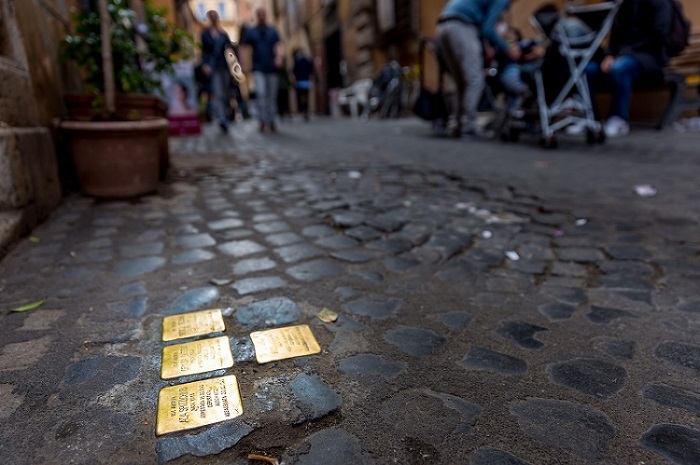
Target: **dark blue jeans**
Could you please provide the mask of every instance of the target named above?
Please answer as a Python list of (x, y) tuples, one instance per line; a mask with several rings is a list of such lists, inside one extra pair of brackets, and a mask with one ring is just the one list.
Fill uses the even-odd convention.
[[(631, 56), (624, 55), (617, 58), (614, 62), (609, 72), (606, 76), (609, 80), (611, 91), (611, 96), (610, 109), (608, 117), (617, 116), (627, 121), (629, 120), (629, 108), (631, 100), (633, 86), (633, 82), (639, 77), (642, 71), (641, 66), (638, 60)], [(595, 94), (596, 83), (603, 75), (599, 63), (595, 62), (591, 62), (586, 69), (586, 73), (589, 84), (591, 87), (591, 93)], [(599, 119), (599, 113), (593, 97), (592, 99), (596, 118)]]

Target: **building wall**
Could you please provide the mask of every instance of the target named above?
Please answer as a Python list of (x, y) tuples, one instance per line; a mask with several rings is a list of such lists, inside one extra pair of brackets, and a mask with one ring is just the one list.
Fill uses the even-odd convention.
[(0, 0), (0, 256), (23, 234), (46, 217), (61, 200), (57, 163), (50, 127), (54, 118), (63, 115), (62, 94), (78, 80), (62, 64), (59, 47), (69, 16), (67, 4), (62, 0)]

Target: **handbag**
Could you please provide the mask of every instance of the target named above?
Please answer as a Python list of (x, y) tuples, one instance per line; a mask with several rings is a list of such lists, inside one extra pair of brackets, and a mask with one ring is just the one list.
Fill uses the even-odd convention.
[(424, 88), (421, 88), (418, 97), (414, 103), (413, 112), (420, 118), (429, 121), (433, 121), (439, 119), (446, 118), (447, 114), (447, 109), (442, 92), (431, 92)]

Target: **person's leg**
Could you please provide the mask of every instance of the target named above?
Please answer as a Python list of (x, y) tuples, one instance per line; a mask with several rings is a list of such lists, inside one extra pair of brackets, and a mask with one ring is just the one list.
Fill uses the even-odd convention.
[(586, 66), (585, 71), (586, 80), (589, 90), (589, 95), (595, 119), (600, 121), (601, 117), (596, 98), (597, 90), (602, 73), (600, 63), (592, 61)]
[(462, 29), (461, 36), (462, 46), (464, 49), (461, 65), (467, 82), (467, 88), (465, 98), (466, 117), (468, 126), (464, 129), (471, 130), (476, 130), (476, 122), (478, 107), (485, 85), (485, 81), (483, 61), (483, 48), (478, 29), (474, 27), (466, 27)]
[(275, 116), (277, 112), (277, 103), (278, 85), (279, 79), (277, 73), (266, 73), (265, 77), (267, 93), (266, 97), (267, 103), (267, 109), (266, 111), (267, 117), (266, 121), (272, 130), (275, 130)]
[(526, 84), (522, 81), (520, 69), (517, 64), (512, 64), (505, 66), (501, 73), (500, 79), (506, 91), (513, 94), (520, 94), (527, 88)]
[(455, 83), (457, 96), (455, 119), (455, 128), (451, 129), (453, 135), (459, 136), (461, 133), (461, 126), (462, 118), (466, 110), (465, 106), (466, 82), (460, 64), (460, 45), (459, 38), (455, 32), (455, 22), (449, 22), (438, 25), (438, 38), (441, 52), (447, 68)]
[(266, 84), (265, 74), (256, 70), (253, 74), (255, 90), (257, 111), (257, 115), (260, 125), (260, 131), (264, 130), (267, 122), (265, 118), (265, 104), (268, 90)]
[(227, 123), (226, 119), (224, 102), (226, 94), (225, 87), (226, 82), (223, 75), (218, 70), (214, 70), (211, 76), (212, 93), (210, 102), (213, 120), (224, 129), (227, 128)]
[(612, 87), (611, 92), (611, 98), (610, 117), (617, 116), (625, 121), (629, 121), (629, 108), (632, 94), (633, 82), (641, 73), (641, 67), (639, 61), (635, 58), (631, 56), (620, 56), (615, 60), (609, 73)]

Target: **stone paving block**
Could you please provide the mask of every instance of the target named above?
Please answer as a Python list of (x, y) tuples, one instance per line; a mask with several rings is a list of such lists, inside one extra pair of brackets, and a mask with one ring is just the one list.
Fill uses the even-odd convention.
[(605, 255), (598, 249), (590, 247), (567, 247), (565, 248), (560, 248), (556, 250), (557, 255), (560, 260), (581, 263), (601, 262), (605, 260)]
[(373, 354), (359, 354), (348, 357), (340, 361), (338, 368), (341, 372), (347, 375), (368, 376), (379, 376), (388, 379), (393, 379), (406, 372), (407, 365), (405, 362), (388, 360), (381, 356)]
[(594, 305), (586, 316), (591, 322), (598, 324), (609, 324), (618, 319), (623, 318), (637, 318), (637, 316), (630, 312), (623, 310), (612, 308), (602, 307)]
[(587, 268), (583, 265), (571, 262), (565, 262), (557, 261), (552, 264), (551, 270), (551, 274), (557, 276), (571, 277), (578, 278), (585, 278), (588, 274)]
[(697, 465), (700, 461), (700, 431), (688, 428), (680, 425), (662, 424), (654, 426), (641, 437), (639, 441), (643, 446), (662, 455), (675, 464), (682, 465)]
[(373, 319), (386, 319), (395, 316), (401, 307), (402, 305), (402, 301), (394, 298), (383, 300), (379, 298), (362, 297), (362, 298), (343, 304), (342, 308), (349, 313), (362, 316), (367, 316)]
[(627, 372), (623, 367), (598, 359), (576, 359), (569, 361), (553, 364), (548, 367), (548, 373), (550, 378), (554, 383), (565, 386), (594, 397), (609, 398), (613, 396), (623, 388), (628, 377)]
[(278, 326), (283, 326), (298, 322), (302, 315), (298, 306), (290, 299), (286, 297), (277, 297), (255, 302), (240, 307), (235, 313), (237, 323), (250, 330), (256, 330)]
[(232, 229), (230, 230), (225, 230), (218, 233), (217, 236), (221, 238), (221, 240), (226, 241), (232, 241), (249, 237), (255, 233), (251, 230), (245, 229)]
[(558, 287), (548, 287), (542, 291), (547, 295), (552, 297), (560, 302), (575, 306), (584, 305), (588, 303), (588, 297), (585, 290), (580, 288)]
[[(142, 316), (146, 313), (148, 299), (144, 296), (137, 296), (125, 302), (109, 303), (107, 307), (111, 313), (115, 313), (129, 318), (137, 318)], [(110, 316), (105, 319), (111, 319), (111, 316)]]
[(286, 222), (280, 221), (272, 221), (274, 222), (258, 223), (254, 225), (254, 229), (264, 234), (272, 234), (287, 231), (291, 228), (289, 226)]
[(141, 256), (156, 255), (160, 255), (163, 251), (165, 245), (161, 242), (155, 242), (153, 243), (140, 243), (140, 244), (124, 246), (120, 248), (120, 253), (123, 257), (128, 258), (132, 258)]
[(654, 355), (658, 358), (671, 363), (675, 365), (691, 369), (700, 372), (700, 346), (677, 342), (668, 341), (660, 344), (655, 348)]
[(445, 344), (446, 338), (431, 330), (423, 328), (404, 326), (398, 326), (385, 333), (384, 338), (386, 341), (394, 345), (407, 354), (417, 357), (425, 357)]
[(644, 390), (644, 397), (657, 403), (666, 406), (685, 410), (695, 415), (700, 415), (700, 393), (662, 384), (654, 384), (647, 386)]
[(54, 309), (47, 310), (37, 309), (39, 310), (34, 310), (29, 314), (25, 318), (22, 325), (18, 330), (21, 331), (47, 331), (52, 329), (60, 319), (66, 315), (66, 311)]
[(307, 262), (295, 266), (288, 269), (287, 273), (295, 279), (304, 282), (310, 282), (339, 275), (343, 273), (345, 270), (332, 261), (323, 259)]
[(235, 289), (242, 296), (270, 290), (283, 288), (287, 286), (287, 282), (279, 277), (270, 276), (272, 277), (261, 277), (249, 278), (236, 281), (231, 287)]
[(446, 260), (458, 254), (463, 250), (469, 247), (472, 243), (472, 237), (469, 235), (447, 230), (448, 231), (439, 231), (431, 236), (429, 240), (424, 246), (426, 248), (435, 250), (440, 253), (443, 260)]
[(649, 260), (652, 256), (648, 251), (641, 247), (629, 246), (620, 246), (612, 245), (606, 247), (606, 251), (613, 259), (620, 260)]
[(608, 443), (615, 434), (615, 429), (608, 417), (599, 411), (587, 406), (564, 401), (546, 399), (530, 398), (524, 401), (515, 402), (510, 404), (510, 410), (517, 418), (521, 428), (529, 437), (539, 444), (557, 449), (569, 450), (584, 460), (596, 461), (602, 458)]
[(4, 344), (0, 353), (0, 372), (25, 370), (30, 368), (42, 359), (50, 349), (54, 341), (53, 336), (46, 336), (22, 342)]
[(171, 260), (174, 265), (186, 265), (198, 263), (216, 258), (216, 254), (210, 251), (203, 249), (193, 249), (182, 253), (174, 255)]
[(390, 271), (400, 273), (416, 267), (421, 264), (421, 260), (409, 254), (403, 256), (397, 257), (388, 257), (382, 261), (383, 265)]
[(294, 263), (303, 260), (320, 256), (326, 253), (321, 249), (312, 245), (304, 243), (300, 243), (274, 249), (274, 252), (286, 263)]
[(256, 272), (274, 269), (278, 265), (274, 261), (267, 257), (261, 258), (254, 258), (237, 261), (233, 267), (233, 273), (237, 275), (243, 275)]
[(126, 277), (133, 277), (147, 274), (157, 270), (166, 264), (166, 258), (155, 256), (153, 257), (143, 257), (127, 260), (117, 263), (115, 270), (115, 274)]
[(389, 254), (393, 255), (397, 255), (406, 252), (413, 248), (413, 244), (407, 240), (393, 239), (381, 239), (376, 241), (370, 242), (366, 244), (366, 247), (370, 249), (380, 251)]
[(336, 235), (332, 236), (329, 236), (322, 238), (315, 242), (318, 246), (329, 249), (337, 250), (350, 248), (358, 246), (359, 242), (353, 239), (343, 235)]
[(537, 332), (548, 331), (548, 329), (522, 321), (516, 320), (514, 321), (507, 321), (503, 322), (496, 332), (501, 336), (516, 343), (518, 345), (524, 348), (531, 349), (539, 349), (543, 347), (544, 343), (534, 338)]
[(241, 240), (239, 241), (233, 241), (219, 245), (218, 249), (225, 254), (235, 257), (242, 257), (255, 254), (266, 250), (265, 247), (251, 240)]
[(369, 226), (361, 225), (346, 230), (344, 234), (352, 238), (365, 242), (378, 239), (382, 237), (382, 233), (376, 229)]
[(256, 223), (264, 223), (273, 222), (277, 220), (281, 217), (277, 214), (273, 213), (263, 213), (261, 214), (257, 214), (253, 216), (252, 221)]
[(205, 309), (219, 299), (220, 293), (216, 287), (205, 287), (188, 290), (180, 295), (162, 310), (162, 314), (171, 315)]
[(321, 463), (325, 465), (372, 465), (375, 463), (367, 453), (363, 451), (361, 446), (356, 438), (342, 429), (332, 428), (319, 431), (313, 434), (307, 438), (306, 442), (309, 446), (308, 451), (291, 457), (284, 462), (294, 465), (317, 465)]
[(328, 226), (324, 225), (315, 225), (306, 227), (302, 231), (302, 235), (309, 237), (316, 238), (320, 238), (328, 236), (335, 234), (336, 231), (332, 228)]
[(570, 319), (573, 315), (577, 309), (577, 307), (562, 303), (550, 303), (538, 307), (538, 311), (549, 318), (552, 321), (558, 321)]
[(211, 235), (207, 234), (194, 234), (190, 235), (177, 237), (174, 240), (177, 245), (183, 248), (199, 248), (211, 246), (216, 245), (216, 241)]
[(126, 383), (136, 378), (142, 366), (142, 357), (128, 356), (103, 356), (86, 358), (75, 362), (68, 366), (64, 377), (60, 395), (64, 400), (69, 398), (94, 399), (98, 394), (106, 392), (118, 385)]
[(350, 249), (338, 250), (331, 253), (332, 257), (345, 262), (357, 264), (360, 263), (366, 263), (378, 258), (379, 258), (380, 254), (379, 252), (362, 248), (358, 248), (354, 249)]
[(331, 215), (331, 219), (334, 227), (341, 228), (350, 228), (358, 226), (362, 224), (365, 218), (365, 214), (358, 212), (339, 212)]
[(127, 284), (123, 286), (119, 289), (119, 294), (126, 297), (130, 296), (146, 294), (146, 283), (143, 281), (138, 281), (133, 283)]
[(434, 315), (433, 317), (439, 321), (444, 325), (451, 330), (456, 331), (460, 331), (464, 329), (469, 325), (473, 318), (473, 316), (471, 313), (459, 311), (455, 311)]
[(204, 457), (216, 455), (236, 445), (242, 439), (254, 431), (256, 428), (250, 425), (233, 423), (229, 422), (211, 427), (198, 434), (163, 439), (157, 442), (155, 451), (158, 457), (158, 463), (163, 464), (186, 455), (191, 455), (197, 457)]
[[(400, 392), (382, 404), (382, 414), (387, 425), (394, 430), (394, 435), (404, 438), (418, 438), (434, 446), (439, 446), (445, 437), (453, 433), (468, 433), (481, 411), (481, 407), (458, 397), (425, 389), (426, 390), (409, 390)], [(409, 404), (412, 408), (406, 408)]]
[(309, 421), (318, 420), (335, 411), (341, 406), (341, 398), (325, 383), (317, 376), (304, 374), (300, 374), (291, 382), (290, 387), (295, 398), (295, 403), (298, 413), (293, 422), (296, 425)]
[(678, 304), (676, 307), (678, 310), (689, 313), (700, 313), (700, 301), (696, 300), (691, 300), (689, 301), (684, 301)]
[(272, 234), (266, 237), (267, 242), (275, 246), (284, 246), (299, 242), (303, 240), (302, 237), (292, 232), (285, 232), (287, 233)]
[(519, 375), (527, 372), (527, 362), (516, 357), (501, 353), (482, 347), (472, 346), (467, 354), (458, 364), (465, 368), (479, 370), (483, 370), (505, 375)]
[(0, 419), (5, 420), (11, 417), (18, 408), (23, 404), (25, 396), (21, 391), (11, 384), (0, 384), (0, 397), (2, 397), (3, 401), (0, 405)]
[(235, 218), (226, 218), (208, 223), (208, 227), (213, 231), (219, 231), (228, 229), (239, 228), (245, 225), (242, 220)]

